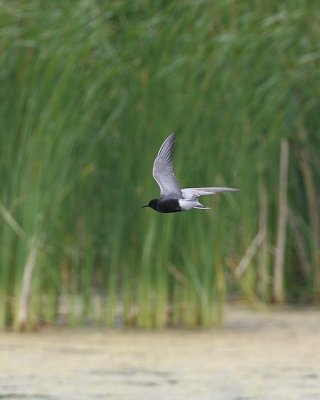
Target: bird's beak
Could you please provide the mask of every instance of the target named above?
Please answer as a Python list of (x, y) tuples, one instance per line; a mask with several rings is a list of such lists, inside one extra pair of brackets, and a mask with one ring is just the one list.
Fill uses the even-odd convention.
[(149, 207), (148, 203), (147, 205), (142, 206), (142, 208)]

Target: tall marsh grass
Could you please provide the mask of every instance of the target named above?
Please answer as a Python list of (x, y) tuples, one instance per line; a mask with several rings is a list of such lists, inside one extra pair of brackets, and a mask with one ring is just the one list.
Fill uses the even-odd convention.
[[(279, 2), (224, 1), (138, 2), (114, 0), (110, 2), (79, 0), (71, 2), (23, 1), (0, 2), (0, 50), (1, 120), (0, 172), (0, 327), (28, 328), (43, 323), (55, 323), (61, 318), (71, 324), (89, 322), (111, 326), (124, 325), (148, 328), (170, 326), (210, 326), (223, 318), (223, 303), (229, 294), (243, 295), (255, 302), (320, 301), (319, 153), (320, 29), (320, 10), (316, 3), (304, 0)], [(165, 137), (173, 131), (177, 133), (175, 160), (176, 175), (183, 186), (227, 185), (241, 188), (242, 192), (203, 199), (213, 210), (164, 215), (140, 207), (159, 193), (151, 175), (153, 158)], [(288, 144), (287, 178), (280, 166), (286, 164), (281, 151), (283, 140)], [(286, 180), (284, 191), (280, 176)]]

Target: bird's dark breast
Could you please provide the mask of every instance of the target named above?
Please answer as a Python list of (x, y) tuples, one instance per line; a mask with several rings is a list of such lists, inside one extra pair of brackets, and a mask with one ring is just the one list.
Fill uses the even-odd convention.
[(160, 199), (158, 202), (156, 211), (163, 213), (171, 213), (183, 211), (181, 208), (177, 199)]

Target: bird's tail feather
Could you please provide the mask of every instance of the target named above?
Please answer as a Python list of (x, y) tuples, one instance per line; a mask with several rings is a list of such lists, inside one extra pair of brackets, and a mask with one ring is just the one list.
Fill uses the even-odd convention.
[(198, 205), (193, 207), (193, 208), (207, 210), (212, 208), (208, 207), (207, 207), (203, 205), (200, 203)]

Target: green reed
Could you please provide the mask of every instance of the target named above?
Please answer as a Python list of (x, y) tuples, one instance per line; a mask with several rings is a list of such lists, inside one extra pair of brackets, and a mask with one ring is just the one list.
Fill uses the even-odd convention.
[[(247, 297), (253, 302), (277, 300), (273, 292), (279, 209), (280, 142), (287, 137), (289, 146), (288, 199), (283, 260), (283, 301), (319, 301), (320, 285), (319, 229), (319, 96), (319, 9), (308, 1), (256, 3), (244, 2), (133, 2), (116, 0), (106, 3), (81, 0), (70, 3), (27, 0), (3, 4), (0, 16), (1, 38), (0, 80), (1, 85), (0, 210), (0, 327), (31, 328), (41, 323), (53, 323), (60, 320), (75, 324), (87, 322), (112, 326), (125, 325), (147, 328), (170, 326), (210, 326), (223, 318), (223, 305), (230, 294)], [(158, 188), (151, 176), (153, 159), (162, 141), (172, 130), (178, 134), (174, 168), (182, 186), (231, 186), (241, 188), (241, 192), (203, 198), (212, 210), (162, 216), (142, 207), (149, 199), (158, 196)]]

